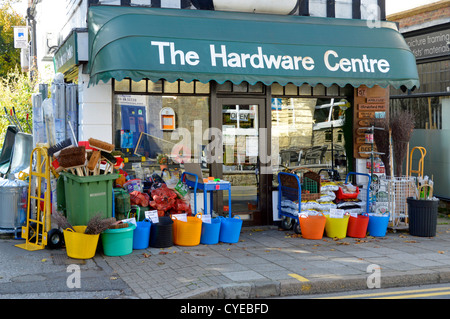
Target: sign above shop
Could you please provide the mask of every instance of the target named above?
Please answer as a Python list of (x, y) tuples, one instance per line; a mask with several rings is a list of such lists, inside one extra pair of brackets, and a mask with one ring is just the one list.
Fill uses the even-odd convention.
[(251, 84), (262, 82), (268, 85), (277, 82), (282, 85), (289, 83), (315, 85), (322, 82), (325, 86), (350, 84), (355, 87), (378, 85), (384, 87), (391, 85), (397, 88), (403, 85), (410, 89), (419, 84), (414, 56), (393, 23), (381, 22), (381, 28), (370, 28), (363, 20), (327, 19), (299, 16), (287, 16), (195, 10), (172, 10), (156, 8), (143, 8), (94, 6), (89, 8), (89, 64), (90, 82), (94, 84), (114, 78), (118, 80), (128, 77), (136, 81), (146, 78), (153, 80), (165, 79), (171, 82), (180, 78), (188, 82), (195, 79), (205, 83), (214, 80), (220, 83), (227, 81), (239, 83), (246, 81)]
[(443, 30), (406, 38), (406, 41), (415, 56), (418, 60), (422, 59), (439, 57), (442, 56), (448, 56), (450, 53), (450, 29), (446, 29), (448, 30)]

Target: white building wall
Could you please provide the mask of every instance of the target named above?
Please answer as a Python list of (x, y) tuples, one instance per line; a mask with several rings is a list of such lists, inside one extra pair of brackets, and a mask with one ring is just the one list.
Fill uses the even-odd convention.
[(101, 81), (96, 85), (89, 86), (89, 77), (87, 74), (83, 74), (80, 67), (78, 88), (79, 94), (79, 100), (78, 137), (80, 141), (87, 141), (90, 137), (102, 140), (109, 143), (113, 143), (112, 128), (112, 109), (113, 105), (112, 100), (112, 81), (105, 83)]

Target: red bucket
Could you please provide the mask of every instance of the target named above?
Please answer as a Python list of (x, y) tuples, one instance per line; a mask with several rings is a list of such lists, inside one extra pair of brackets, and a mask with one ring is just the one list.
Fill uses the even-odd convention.
[(368, 224), (369, 222), (369, 218), (368, 214), (362, 214), (364, 215), (359, 215), (356, 217), (350, 216), (348, 224), (347, 232), (347, 236), (350, 237), (358, 238), (362, 238), (366, 237)]

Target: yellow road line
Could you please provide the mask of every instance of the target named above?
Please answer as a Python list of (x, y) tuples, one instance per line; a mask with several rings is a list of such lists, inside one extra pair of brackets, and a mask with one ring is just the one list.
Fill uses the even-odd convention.
[[(441, 288), (435, 288), (423, 289), (411, 290), (399, 291), (391, 292), (373, 293), (354, 295), (340, 296), (324, 298), (325, 299), (337, 299), (358, 298), (368, 297), (385, 296), (394, 295), (405, 294), (409, 294), (426, 292), (441, 291), (450, 290), (450, 287), (445, 287)], [(405, 296), (405, 298), (410, 298), (411, 296), (410, 294), (409, 296)]]
[(301, 282), (306, 282), (310, 281), (308, 279), (297, 274), (290, 274), (288, 275), (300, 281)]
[(444, 295), (450, 295), (450, 292), (438, 292), (436, 293), (418, 294), (407, 295), (403, 296), (404, 295), (399, 296), (395, 296), (380, 298), (372, 298), (375, 299), (404, 299), (415, 298), (426, 297), (430, 297)]

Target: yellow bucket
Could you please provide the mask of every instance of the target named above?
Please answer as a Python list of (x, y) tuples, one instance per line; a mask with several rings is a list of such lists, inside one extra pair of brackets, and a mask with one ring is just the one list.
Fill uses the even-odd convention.
[(199, 245), (201, 237), (202, 221), (201, 219), (197, 217), (187, 216), (187, 221), (183, 221), (179, 220), (172, 216), (173, 221), (174, 219), (173, 230), (173, 240), (175, 245), (184, 246), (194, 246)]
[(68, 257), (76, 259), (89, 259), (95, 256), (95, 254), (100, 234), (93, 235), (89, 234), (83, 234), (87, 226), (73, 226), (74, 230), (68, 228), (63, 231), (65, 240), (66, 250)]
[(326, 215), (326, 220), (325, 229), (327, 237), (333, 238), (337, 238), (341, 239), (346, 237), (349, 218), (349, 214), (342, 217), (344, 218), (330, 218), (329, 215)]

